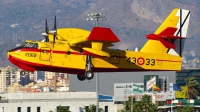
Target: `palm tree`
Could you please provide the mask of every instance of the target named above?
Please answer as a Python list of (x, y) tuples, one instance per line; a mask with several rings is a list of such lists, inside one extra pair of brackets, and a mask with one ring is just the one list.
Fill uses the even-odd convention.
[(187, 95), (188, 101), (188, 105), (191, 103), (189, 102), (190, 100), (190, 98), (195, 97), (193, 98), (197, 98), (199, 94), (198, 91), (200, 89), (200, 85), (199, 84), (195, 78), (196, 77), (192, 76), (186, 79), (186, 91), (185, 92), (187, 93), (182, 93), (186, 95)]
[(151, 96), (150, 95), (146, 95), (146, 94), (142, 96), (141, 102), (143, 106), (142, 107), (144, 111), (145, 109), (145, 112), (147, 112), (149, 109), (151, 101)]
[[(136, 98), (131, 96), (129, 96), (128, 99), (128, 101), (125, 101), (124, 105), (125, 105), (124, 109), (127, 110), (131, 110), (131, 100), (132, 102), (132, 107), (136, 101)], [(132, 98), (133, 98), (133, 99), (132, 100)]]
[[(157, 111), (157, 107), (163, 105), (164, 105), (164, 104), (160, 102), (156, 102), (156, 104), (153, 104), (151, 100), (151, 96), (149, 95), (144, 94), (141, 100), (142, 101), (137, 101), (137, 103), (135, 97), (133, 97), (133, 106), (132, 104), (133, 108), (133, 112), (144, 112), (142, 111), (149, 112), (153, 112)], [(125, 106), (124, 109), (119, 111), (120, 112), (130, 112), (131, 106), (131, 95), (128, 100), (128, 101), (125, 102), (124, 105)]]
[(143, 105), (141, 101), (137, 101), (139, 102), (134, 103), (133, 108), (133, 112), (141, 112)]

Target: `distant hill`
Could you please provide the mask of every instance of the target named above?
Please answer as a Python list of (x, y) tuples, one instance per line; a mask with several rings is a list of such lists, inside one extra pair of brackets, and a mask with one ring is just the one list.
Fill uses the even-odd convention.
[[(52, 28), (53, 26), (53, 18), (56, 13), (57, 17), (58, 27), (77, 27), (86, 29), (91, 30), (94, 25), (92, 21), (86, 21), (87, 14), (93, 12), (101, 12), (106, 14), (107, 21), (99, 21), (99, 26), (109, 27), (115, 32), (122, 42), (117, 44), (116, 48), (127, 49), (127, 48), (132, 49), (136, 47), (141, 48), (146, 41), (145, 35), (154, 32), (160, 24), (172, 10), (173, 8), (178, 7), (190, 10), (191, 12), (191, 19), (189, 27), (188, 36), (189, 38), (186, 42), (184, 51), (186, 56), (191, 50), (195, 51), (196, 55), (200, 58), (200, 52), (198, 52), (200, 46), (199, 43), (200, 21), (199, 23), (200, 18), (199, 14), (200, 10), (200, 0), (193, 0), (192, 2), (187, 0), (166, 1), (160, 0), (112, 0), (36, 0), (32, 1), (28, 0), (1, 0), (0, 3), (0, 39), (4, 44), (0, 46), (3, 52), (0, 53), (0, 65), (11, 65), (6, 58), (6, 53), (10, 48), (16, 46), (14, 45), (7, 46), (11, 40), (16, 40), (16, 38), (21, 41), (28, 39), (43, 39), (40, 33), (44, 32), (44, 19), (47, 18), (48, 19), (49, 27)], [(14, 42), (11, 44), (16, 44), (20, 42)]]

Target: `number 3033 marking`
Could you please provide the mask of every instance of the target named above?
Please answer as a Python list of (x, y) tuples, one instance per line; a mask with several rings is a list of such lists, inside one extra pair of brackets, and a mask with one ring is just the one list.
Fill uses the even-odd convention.
[(156, 59), (152, 59), (148, 58), (144, 59), (143, 57), (135, 58), (137, 57), (129, 57), (128, 56), (127, 61), (129, 64), (132, 64), (145, 65), (143, 64), (148, 65), (154, 66), (156, 61), (154, 60)]

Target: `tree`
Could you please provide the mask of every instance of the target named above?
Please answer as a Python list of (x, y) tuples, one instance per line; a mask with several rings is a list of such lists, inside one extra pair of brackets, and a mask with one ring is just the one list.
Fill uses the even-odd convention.
[(182, 112), (194, 112), (194, 107), (186, 106), (184, 106), (182, 110)]
[(176, 109), (174, 109), (174, 112), (194, 112), (194, 107), (186, 106), (182, 107), (176, 107)]
[[(137, 103), (135, 97), (133, 97), (133, 112), (143, 112), (141, 111), (148, 112), (154, 112), (156, 111), (158, 106), (164, 105), (163, 103), (157, 102), (155, 103), (157, 104), (153, 104), (151, 100), (151, 96), (149, 95), (143, 95), (142, 99), (140, 100), (142, 101), (137, 101)], [(125, 101), (124, 105), (124, 109), (119, 111), (120, 112), (130, 112), (131, 106), (131, 97), (129, 97), (128, 101)]]
[[(129, 96), (128, 99), (128, 101), (125, 101), (124, 105), (125, 105), (124, 109), (127, 110), (131, 110), (131, 101), (132, 101), (132, 105), (134, 105), (136, 101), (136, 98), (131, 96)], [(132, 98), (133, 98), (134, 99), (132, 99)]]
[(186, 79), (186, 90), (183, 94), (187, 95), (188, 101), (188, 105), (190, 104), (189, 100), (190, 102), (190, 98), (195, 97), (193, 98), (197, 98), (199, 94), (198, 91), (200, 89), (200, 85), (199, 84), (195, 78), (196, 77), (192, 76)]
[[(93, 105), (90, 105), (88, 109), (86, 108), (84, 108), (85, 112), (96, 112), (96, 105), (92, 104)], [(103, 109), (101, 108), (98, 109), (99, 112), (103, 112)]]

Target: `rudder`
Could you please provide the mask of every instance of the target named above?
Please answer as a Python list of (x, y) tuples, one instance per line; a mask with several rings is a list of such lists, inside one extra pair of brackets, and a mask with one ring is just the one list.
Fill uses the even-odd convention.
[(176, 8), (175, 8), (164, 21), (155, 32), (154, 34), (150, 34), (145, 37), (148, 39), (149, 39), (145, 45), (144, 45), (140, 51), (141, 52), (155, 53), (159, 54), (168, 53), (174, 55), (178, 55), (182, 56), (182, 52), (184, 43), (185, 40), (182, 40), (186, 38), (188, 27), (190, 15), (190, 11), (182, 9)]

